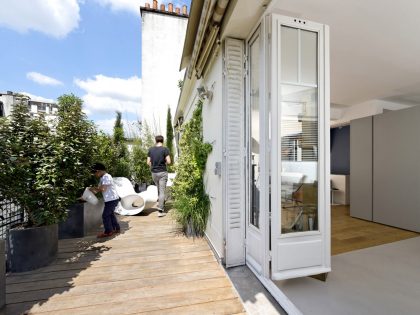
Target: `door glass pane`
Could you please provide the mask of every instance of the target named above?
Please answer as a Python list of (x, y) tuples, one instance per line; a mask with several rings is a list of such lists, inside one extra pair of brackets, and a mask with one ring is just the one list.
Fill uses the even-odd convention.
[(317, 82), (317, 33), (315, 32), (300, 30), (300, 37), (301, 45), (300, 50), (301, 54), (301, 82), (309, 84), (316, 84)]
[(281, 29), (281, 80), (288, 82), (298, 82), (298, 29), (282, 26)]
[(318, 111), (317, 88), (284, 84), (280, 85), (281, 104), (280, 138), (281, 142), (281, 222), (281, 233), (285, 233), (314, 230), (318, 230)]
[(259, 50), (260, 48), (260, 39), (258, 35), (251, 44), (250, 48), (250, 106), (251, 110), (250, 115), (250, 137), (251, 135), (250, 144), (250, 153), (251, 161), (250, 166), (251, 188), (251, 203), (249, 219), (251, 224), (258, 228), (259, 228), (259, 224), (260, 208), (259, 204), (260, 198), (260, 149), (259, 151), (260, 143), (260, 113), (259, 92), (260, 76), (259, 70), (260, 56)]

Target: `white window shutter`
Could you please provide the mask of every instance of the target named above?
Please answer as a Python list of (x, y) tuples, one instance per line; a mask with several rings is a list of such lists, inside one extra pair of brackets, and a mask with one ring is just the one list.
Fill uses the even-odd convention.
[(245, 185), (244, 148), (244, 117), (245, 113), (244, 94), (244, 42), (241, 40), (229, 38), (225, 40), (224, 49), (224, 101), (223, 106), (224, 126), (224, 203), (226, 214), (226, 239), (225, 262), (227, 267), (231, 267), (245, 264)]

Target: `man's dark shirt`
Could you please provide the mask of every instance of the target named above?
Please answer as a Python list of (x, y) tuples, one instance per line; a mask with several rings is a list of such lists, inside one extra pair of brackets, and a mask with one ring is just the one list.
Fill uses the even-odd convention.
[(166, 157), (170, 154), (168, 148), (161, 146), (156, 146), (151, 148), (150, 148), (148, 152), (148, 156), (151, 160), (152, 167), (151, 168), (152, 173), (165, 172), (167, 171), (166, 164)]

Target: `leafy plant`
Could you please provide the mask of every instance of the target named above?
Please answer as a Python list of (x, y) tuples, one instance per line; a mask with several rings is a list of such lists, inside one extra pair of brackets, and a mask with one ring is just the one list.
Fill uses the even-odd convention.
[(0, 195), (4, 198), (13, 202), (25, 211), (28, 216), (28, 226), (39, 226), (53, 224), (65, 219), (67, 206), (75, 201), (75, 197), (84, 186), (91, 163), (92, 153), (94, 149), (93, 142), (94, 128), (81, 111), (82, 101), (73, 95), (63, 95), (59, 100), (58, 118), (54, 128), (50, 127), (43, 116), (31, 118), (27, 104), (22, 103), (15, 105), (9, 120), (3, 120), (0, 124)]
[(202, 107), (203, 103), (200, 99), (197, 104), (196, 108), (193, 113), (191, 120), (184, 124), (184, 130), (180, 142), (180, 155), (178, 159), (176, 168), (177, 172), (172, 189), (172, 194), (174, 198), (175, 217), (178, 223), (180, 223), (186, 233), (198, 236), (202, 236), (206, 228), (208, 218), (210, 210), (210, 200), (208, 195), (205, 190), (204, 181), (204, 173), (208, 156), (213, 147), (208, 143), (203, 143), (202, 126)]

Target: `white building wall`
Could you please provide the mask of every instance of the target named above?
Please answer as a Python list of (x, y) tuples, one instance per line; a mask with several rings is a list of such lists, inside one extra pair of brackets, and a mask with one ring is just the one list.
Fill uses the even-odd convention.
[(207, 225), (206, 234), (214, 249), (220, 258), (224, 257), (224, 226), (223, 205), (222, 176), (215, 174), (216, 163), (222, 164), (223, 156), (223, 89), (222, 85), (223, 81), (222, 75), (223, 71), (222, 55), (220, 51), (214, 62), (208, 74), (204, 79), (202, 83), (206, 85), (208, 89), (213, 90), (213, 97), (211, 101), (205, 100), (203, 107), (203, 131), (204, 141), (212, 144), (213, 149), (208, 158), (205, 176), (205, 182), (207, 193), (209, 194), (211, 203), (211, 211)]
[(171, 109), (172, 118), (174, 116), (179, 96), (180, 90), (178, 87), (178, 81), (183, 79), (184, 75), (184, 71), (179, 71), (180, 62), (188, 19), (184, 16), (180, 16), (156, 12), (142, 11), (142, 94), (141, 117), (142, 121), (146, 121), (154, 133), (166, 136), (166, 121), (168, 105)]
[(209, 194), (211, 205), (210, 215), (208, 220), (206, 232), (205, 233), (213, 248), (219, 258), (224, 258), (224, 228), (222, 178), (223, 177), (215, 174), (215, 168), (216, 162), (222, 163), (223, 155), (223, 112), (222, 107), (223, 101), (222, 58), (220, 51), (211, 68), (205, 78), (196, 82), (183, 113), (184, 121), (188, 122), (191, 118), (197, 103), (199, 99), (197, 89), (202, 84), (206, 85), (208, 89), (213, 90), (213, 96), (211, 101), (205, 99), (203, 103), (202, 118), (203, 116), (203, 135), (204, 141), (212, 144), (212, 151), (208, 157), (204, 180), (207, 193)]
[(3, 113), (5, 117), (10, 115), (12, 110), (12, 108), (14, 101), (14, 96), (12, 95), (5, 94), (1, 94), (0, 96), (0, 100), (3, 104)]

